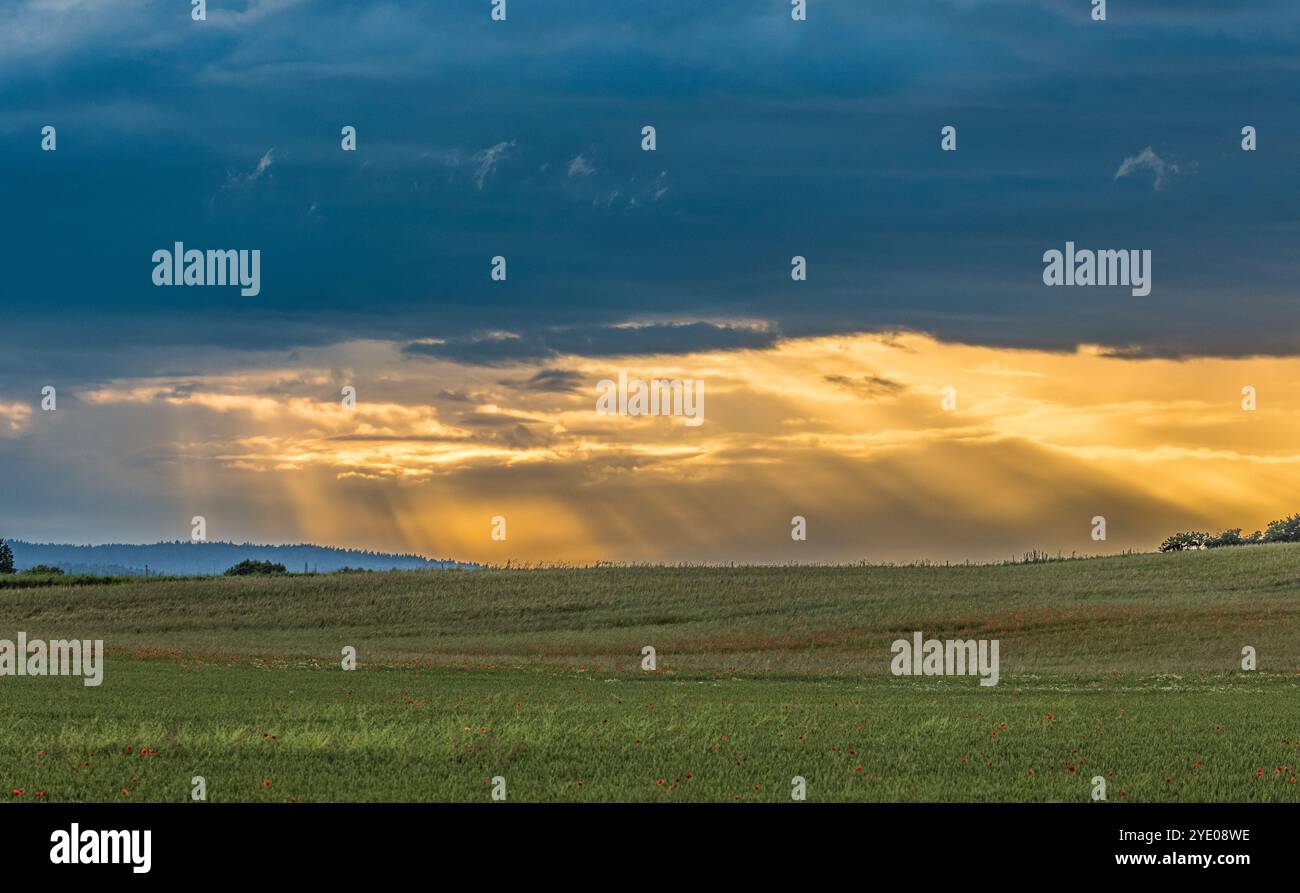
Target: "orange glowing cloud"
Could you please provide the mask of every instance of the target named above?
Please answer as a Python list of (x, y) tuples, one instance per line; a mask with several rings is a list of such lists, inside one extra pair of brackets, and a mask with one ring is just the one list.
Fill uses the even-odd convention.
[[(483, 561), (702, 560), (816, 561), (1004, 558), (1032, 548), (1088, 553), (1150, 548), (1177, 527), (1255, 527), (1300, 507), (1289, 501), (1300, 489), (1300, 452), (1294, 445), (1299, 360), (1276, 358), (1162, 360), (1114, 358), (1094, 349), (1057, 353), (950, 344), (915, 333), (783, 340), (770, 349), (613, 358), (562, 357), (545, 364), (492, 369), (405, 355), (395, 345), (369, 341), (302, 352), (302, 366), (180, 378), (111, 382), (76, 395), (98, 413), (130, 405), (149, 412), (179, 466), (185, 505), (249, 491), (241, 523), (247, 535), (404, 550)], [(702, 381), (705, 395), (704, 423), (694, 428), (676, 416), (603, 415), (596, 411), (597, 383), (623, 371), (631, 378)], [(508, 518), (506, 541), (490, 538), (490, 518)], [(807, 542), (789, 537), (794, 515), (807, 518)], [(1108, 540), (1093, 541), (1091, 519), (1107, 518)], [(27, 416), (0, 406), (13, 434)], [(357, 388), (355, 409), (342, 405), (344, 386)]]

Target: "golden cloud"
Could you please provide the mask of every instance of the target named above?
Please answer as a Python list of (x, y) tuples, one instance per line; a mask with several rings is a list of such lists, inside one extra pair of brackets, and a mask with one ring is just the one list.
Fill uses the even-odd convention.
[[(1295, 444), (1300, 360), (1275, 358), (1162, 360), (1114, 358), (1090, 348), (1060, 353), (949, 344), (919, 333), (785, 339), (769, 349), (612, 358), (564, 357), (502, 371), (404, 355), (396, 345), (368, 342), (304, 351), (302, 368), (264, 368), (247, 373), (113, 382), (77, 395), (93, 408), (134, 405), (168, 418), (169, 450), (184, 464), (189, 505), (203, 493), (253, 487), (287, 503), (291, 538), (493, 561), (991, 559), (1034, 548), (1084, 553), (1149, 548), (1177, 527), (1255, 527), (1300, 507), (1288, 501), (1300, 490), (1300, 453)], [(632, 378), (704, 381), (705, 423), (694, 428), (673, 417), (601, 415), (594, 410), (598, 383), (622, 371)], [(808, 518), (808, 542), (790, 540), (790, 518)], [(489, 539), (491, 516), (510, 521), (505, 543)], [(1108, 541), (1091, 540), (1091, 518), (1107, 517)], [(358, 388), (354, 411), (340, 405), (343, 385)], [(1242, 409), (1246, 386), (1257, 394), (1257, 409)]]

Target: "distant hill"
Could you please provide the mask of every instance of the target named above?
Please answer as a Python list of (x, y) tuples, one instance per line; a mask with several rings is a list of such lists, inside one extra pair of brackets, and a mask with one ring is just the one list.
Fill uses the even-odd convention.
[(413, 554), (396, 554), (327, 547), (309, 544), (287, 545), (262, 545), (246, 543), (177, 541), (142, 544), (75, 545), (31, 543), (19, 540), (7, 540), (14, 552), (15, 568), (20, 570), (40, 564), (57, 566), (69, 573), (113, 575), (139, 575), (150, 574), (183, 575), (221, 574), (228, 568), (246, 559), (267, 560), (284, 564), (290, 572), (316, 571), (327, 572), (345, 568), (379, 570), (471, 567), (476, 566), (449, 560), (436, 560)]

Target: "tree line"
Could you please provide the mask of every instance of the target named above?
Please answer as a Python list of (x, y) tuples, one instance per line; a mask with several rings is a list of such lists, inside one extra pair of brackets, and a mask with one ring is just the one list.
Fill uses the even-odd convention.
[(1269, 543), (1300, 542), (1300, 513), (1270, 522), (1264, 531), (1258, 530), (1243, 537), (1241, 528), (1228, 529), (1216, 535), (1198, 531), (1180, 532), (1167, 537), (1159, 546), (1159, 552), (1172, 552)]

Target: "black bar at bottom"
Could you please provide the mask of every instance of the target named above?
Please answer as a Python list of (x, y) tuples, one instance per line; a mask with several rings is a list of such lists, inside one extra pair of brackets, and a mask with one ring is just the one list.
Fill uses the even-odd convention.
[[(844, 874), (870, 879), (999, 878), (1089, 877), (1098, 870), (1158, 877), (1195, 871), (1226, 880), (1251, 869), (1292, 867), (1296, 807), (1289, 805), (994, 804), (562, 805), (491, 803), (468, 805), (373, 804), (113, 804), (13, 806), (0, 811), (5, 873), (111, 877), (125, 882), (224, 879), (339, 882), (350, 878), (373, 883), (397, 871), (436, 868), (440, 876), (476, 876), (495, 883), (551, 877), (633, 884), (682, 880), (684, 876), (766, 880), (773, 871), (822, 880)], [(148, 871), (144, 873), (144, 838), (99, 833), (148, 830)], [(114, 858), (119, 862), (84, 864), (83, 856)], [(73, 864), (71, 840), (74, 830), (80, 844)]]

